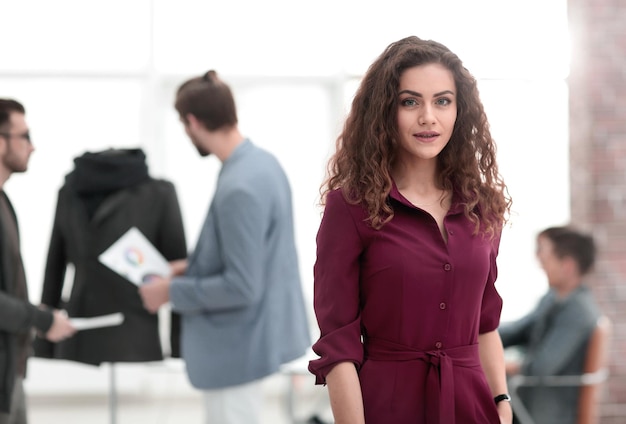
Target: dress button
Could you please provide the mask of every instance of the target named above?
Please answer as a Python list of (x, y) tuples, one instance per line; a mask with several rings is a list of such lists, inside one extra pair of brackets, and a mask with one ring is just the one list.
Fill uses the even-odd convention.
[(446, 309), (446, 304), (443, 302), (441, 302), (439, 306), (442, 310)]
[(447, 263), (444, 266), (444, 270), (446, 271), (450, 271), (451, 269), (451, 265)]
[(439, 349), (442, 347), (442, 343), (440, 342), (436, 342), (435, 345), (436, 348)]

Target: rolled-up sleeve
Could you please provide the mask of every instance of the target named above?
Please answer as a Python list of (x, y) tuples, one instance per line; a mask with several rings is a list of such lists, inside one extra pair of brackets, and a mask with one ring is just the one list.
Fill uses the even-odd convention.
[(497, 258), (500, 240), (500, 236), (498, 234), (492, 241), (492, 247), (490, 255), (490, 268), (482, 300), (479, 329), (479, 333), (483, 334), (497, 329), (499, 325), (503, 302), (501, 297), (497, 291), (495, 285), (498, 273), (497, 266)]
[(346, 203), (340, 191), (333, 191), (327, 197), (325, 209), (317, 235), (317, 256), (314, 268), (314, 308), (320, 331), (320, 337), (313, 347), (314, 352), (321, 358), (310, 361), (308, 370), (316, 376), (316, 384), (325, 384), (326, 376), (335, 365), (342, 362), (354, 362), (358, 369), (363, 361), (364, 354), (361, 339), (361, 320), (359, 304), (359, 286), (360, 272), (359, 259), (364, 248), (364, 243), (354, 219), (362, 219), (358, 214), (359, 208)]

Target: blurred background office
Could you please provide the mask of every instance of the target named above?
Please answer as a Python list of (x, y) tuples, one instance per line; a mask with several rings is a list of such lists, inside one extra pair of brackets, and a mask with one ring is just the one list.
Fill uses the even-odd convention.
[[(533, 254), (535, 234), (544, 227), (572, 222), (594, 233), (601, 248), (592, 290), (615, 325), (606, 395), (602, 398), (602, 423), (622, 423), (626, 417), (626, 362), (618, 360), (626, 353), (623, 301), (626, 297), (626, 111), (626, 75), (623, 71), (626, 43), (626, 4), (621, 0), (418, 0), (297, 2), (285, 0), (109, 0), (105, 1), (55, 0), (0, 0), (0, 96), (13, 97), (26, 104), (35, 149), (27, 174), (15, 176), (5, 185), (19, 214), (23, 254), (32, 301), (38, 301), (58, 188), (78, 155), (111, 147), (141, 147), (146, 152), (151, 173), (171, 180), (176, 185), (189, 245), (194, 246), (219, 167), (217, 159), (200, 160), (186, 137), (173, 108), (174, 90), (185, 78), (215, 68), (233, 88), (246, 136), (276, 154), (288, 173), (293, 189), (300, 265), (307, 302), (312, 299), (312, 268), (315, 257), (315, 234), (319, 223), (318, 192), (325, 164), (357, 84), (366, 67), (389, 42), (411, 34), (439, 40), (456, 52), (476, 76), (497, 144), (501, 170), (514, 201), (511, 225), (505, 229), (500, 250), (498, 287), (504, 299), (503, 319), (515, 319), (529, 310), (547, 286)], [(54, 416), (67, 424), (81, 410), (87, 410), (92, 424), (110, 421), (107, 401), (112, 386), (110, 370), (60, 361), (32, 359), (26, 384), (33, 424), (46, 423)], [(117, 408), (121, 422), (180, 422), (183, 412), (200, 415), (200, 403), (175, 359), (161, 364), (125, 365), (116, 373), (115, 387), (120, 401)], [(267, 384), (268, 402), (274, 402), (276, 412), (268, 412), (267, 423), (280, 423), (287, 382), (273, 378)], [(321, 390), (305, 375), (297, 382), (305, 395)]]

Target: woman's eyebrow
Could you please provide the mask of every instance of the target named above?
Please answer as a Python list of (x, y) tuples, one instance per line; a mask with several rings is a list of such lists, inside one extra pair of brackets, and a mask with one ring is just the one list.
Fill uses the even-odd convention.
[[(419, 97), (423, 97), (424, 96), (420, 93), (410, 90), (406, 89), (408, 90), (403, 90), (398, 93), (398, 95), (405, 94), (409, 94), (413, 96)], [(444, 90), (444, 91), (436, 93), (435, 93), (433, 97), (438, 97), (446, 94), (455, 95), (453, 91), (449, 90)]]

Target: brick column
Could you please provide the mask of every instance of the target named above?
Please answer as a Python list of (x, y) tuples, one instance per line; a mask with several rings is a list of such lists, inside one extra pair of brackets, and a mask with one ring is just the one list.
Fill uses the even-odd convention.
[(602, 424), (626, 424), (626, 0), (568, 0), (570, 32), (572, 37), (572, 59), (569, 79), (570, 99), (570, 150), (571, 214), (573, 223), (593, 233), (598, 243), (599, 257), (591, 283), (600, 305), (613, 322), (613, 336), (610, 357), (610, 378), (605, 388), (600, 410)]

